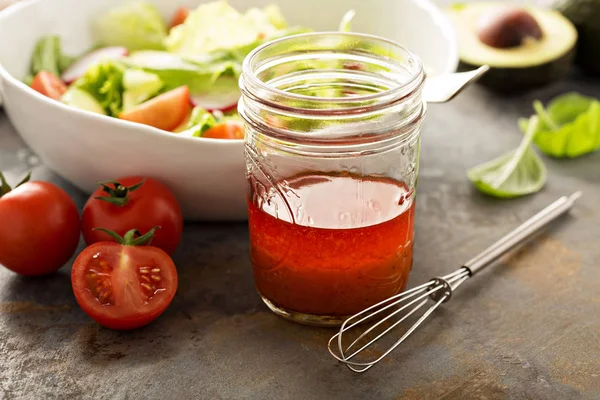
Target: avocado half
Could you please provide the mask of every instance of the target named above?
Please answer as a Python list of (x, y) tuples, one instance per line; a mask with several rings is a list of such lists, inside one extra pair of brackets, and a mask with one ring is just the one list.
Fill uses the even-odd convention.
[[(449, 9), (448, 14), (456, 29), (459, 47), (460, 62), (459, 71), (471, 70), (486, 64), (491, 68), (478, 82), (498, 92), (510, 93), (521, 92), (545, 85), (565, 77), (569, 72), (573, 63), (578, 34), (574, 25), (558, 11), (535, 7), (518, 7), (536, 21), (541, 34), (538, 38), (528, 37), (509, 47), (494, 47), (482, 41), (481, 32), (484, 21), (489, 21), (497, 16), (505, 14), (518, 6), (496, 1), (467, 4), (456, 4)], [(503, 25), (511, 27), (514, 20)]]
[(554, 8), (560, 12), (574, 24), (578, 31), (579, 37), (577, 48), (576, 62), (585, 72), (595, 75), (600, 75), (600, 0), (555, 0)]

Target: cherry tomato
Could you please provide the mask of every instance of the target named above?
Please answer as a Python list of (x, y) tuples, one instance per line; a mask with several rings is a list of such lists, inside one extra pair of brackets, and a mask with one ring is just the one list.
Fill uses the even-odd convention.
[(48, 182), (28, 182), (28, 177), (15, 188), (11, 190), (0, 172), (0, 264), (17, 273), (28, 276), (44, 275), (56, 271), (69, 261), (76, 249), (80, 238), (78, 209), (68, 194), (58, 187)]
[(118, 242), (99, 242), (88, 247), (77, 257), (72, 268), (71, 281), (76, 300), (85, 313), (104, 327), (117, 330), (126, 330), (138, 328), (148, 324), (164, 312), (171, 302), (177, 290), (178, 280), (176, 268), (170, 257), (161, 249), (150, 246), (137, 246), (151, 239), (156, 227), (143, 236), (135, 238), (136, 230), (131, 230), (121, 238), (113, 232), (109, 233)]
[(94, 230), (94, 228), (101, 227), (115, 231), (118, 235), (122, 235), (135, 228), (145, 232), (158, 225), (162, 228), (155, 234), (152, 240), (152, 246), (160, 248), (170, 255), (174, 253), (178, 246), (181, 239), (183, 228), (183, 219), (181, 209), (174, 195), (167, 186), (154, 179), (135, 176), (120, 178), (115, 182), (105, 182), (90, 196), (83, 209), (81, 226), (84, 239), (87, 245), (99, 242), (113, 240), (106, 232)]
[(176, 11), (171, 20), (169, 24), (169, 29), (171, 29), (174, 27), (184, 23), (188, 16), (190, 12), (188, 8), (181, 6)]
[(243, 123), (236, 121), (228, 121), (223, 123), (218, 124), (207, 130), (202, 136), (206, 138), (223, 139), (244, 139), (244, 127)]
[(162, 94), (120, 114), (119, 118), (130, 121), (152, 126), (162, 130), (171, 131), (177, 128), (187, 117), (191, 111), (192, 106), (190, 102), (189, 91), (185, 85)]
[(60, 100), (61, 96), (67, 91), (67, 87), (63, 81), (58, 77), (50, 72), (44, 71), (40, 71), (34, 78), (31, 84), (31, 88), (46, 96), (55, 100)]

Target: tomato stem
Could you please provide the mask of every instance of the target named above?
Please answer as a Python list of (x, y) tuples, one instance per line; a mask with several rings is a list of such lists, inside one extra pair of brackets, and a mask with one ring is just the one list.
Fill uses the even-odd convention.
[[(7, 182), (4, 175), (0, 171), (0, 197), (8, 193), (13, 189)], [(30, 172), (15, 186), (15, 188), (20, 186), (26, 183), (30, 180), (31, 176)]]
[[(129, 199), (127, 195), (130, 192), (134, 191), (138, 189), (145, 183), (145, 179), (143, 179), (138, 183), (128, 187), (124, 186), (116, 181), (108, 181), (98, 182), (98, 185), (102, 186), (104, 192), (108, 194), (108, 196), (103, 196), (95, 197), (96, 200), (100, 200), (105, 201), (118, 206), (123, 206), (127, 204)], [(114, 187), (108, 186), (110, 185)]]
[(118, 243), (125, 246), (138, 246), (146, 244), (150, 245), (150, 242), (154, 236), (156, 230), (162, 228), (159, 226), (155, 226), (145, 234), (141, 235), (139, 231), (136, 229), (129, 230), (123, 237), (117, 233), (111, 230), (104, 228), (96, 228), (92, 229), (104, 232), (110, 236)]

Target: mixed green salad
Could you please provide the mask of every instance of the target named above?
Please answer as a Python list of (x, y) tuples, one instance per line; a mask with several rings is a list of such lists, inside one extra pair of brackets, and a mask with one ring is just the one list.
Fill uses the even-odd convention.
[[(152, 5), (144, 2), (129, 3), (110, 10), (97, 17), (92, 26), (97, 45), (77, 58), (63, 53), (60, 38), (53, 35), (41, 38), (35, 48), (31, 63), (31, 76), (25, 80), (32, 88), (49, 97), (74, 107), (101, 114), (148, 125), (185, 136), (236, 139), (243, 138), (242, 122), (236, 110), (239, 97), (238, 79), (244, 57), (262, 43), (279, 37), (311, 31), (304, 27), (290, 27), (276, 5), (270, 5), (262, 9), (253, 8), (241, 14), (224, 0), (204, 4), (193, 10), (179, 8), (169, 23), (163, 20), (157, 9)], [(342, 22), (341, 29), (347, 29), (352, 14), (348, 13)]]

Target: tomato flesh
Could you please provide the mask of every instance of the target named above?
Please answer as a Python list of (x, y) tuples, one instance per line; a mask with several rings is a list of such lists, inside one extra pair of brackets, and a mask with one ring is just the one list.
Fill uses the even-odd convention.
[(243, 123), (235, 121), (228, 121), (223, 123), (216, 125), (206, 131), (202, 136), (206, 138), (221, 139), (244, 139), (244, 128)]
[(34, 78), (31, 84), (31, 88), (46, 96), (55, 100), (60, 100), (63, 94), (67, 91), (67, 87), (63, 81), (60, 78), (53, 74), (47, 71), (40, 71)]
[(88, 315), (102, 326), (117, 330), (129, 330), (147, 325), (164, 312), (171, 302), (177, 289), (178, 281), (177, 273), (174, 263), (166, 253), (158, 248), (146, 246), (142, 247), (127, 246), (110, 242), (99, 242), (84, 250), (75, 261), (72, 272), (72, 285), (77, 302)]
[(171, 131), (177, 128), (188, 116), (192, 108), (190, 101), (189, 89), (185, 86), (171, 90), (141, 104), (127, 111), (120, 114), (118, 118), (155, 127), (162, 130)]

